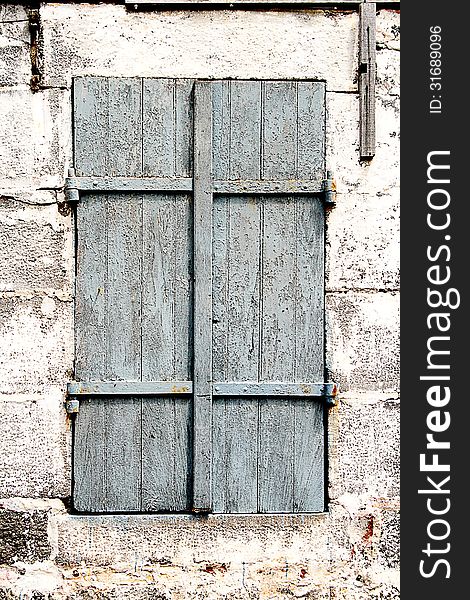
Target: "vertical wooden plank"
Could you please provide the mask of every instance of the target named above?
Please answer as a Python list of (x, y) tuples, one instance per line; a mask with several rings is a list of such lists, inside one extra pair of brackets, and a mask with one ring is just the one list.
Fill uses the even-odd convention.
[[(77, 232), (77, 267), (75, 313), (75, 376), (77, 380), (98, 379), (104, 376), (106, 369), (106, 301), (105, 291), (107, 280), (107, 243), (105, 234), (107, 227), (106, 213), (101, 196), (89, 196), (77, 206), (76, 220)], [(106, 401), (81, 401), (81, 409), (75, 420), (74, 435), (73, 494), (74, 508), (79, 511), (101, 512), (106, 510)], [(76, 78), (73, 88), (74, 122), (74, 158), (77, 175), (103, 175), (106, 171), (106, 150), (108, 143), (108, 80), (93, 78)]]
[(376, 4), (372, 2), (359, 4), (359, 18), (360, 22), (359, 29), (359, 92), (360, 114), (360, 157), (363, 159), (371, 159), (375, 154), (375, 145), (376, 141), (375, 126), (375, 91), (376, 69)]
[[(149, 194), (144, 196), (143, 233), (142, 344), (142, 380), (191, 380), (190, 324), (191, 235), (191, 197), (184, 194)], [(189, 399), (183, 398), (143, 398), (142, 405), (142, 452), (143, 486), (142, 509), (152, 511), (185, 510), (189, 509), (190, 447), (190, 432), (191, 410)], [(191, 169), (190, 142), (192, 134), (191, 81), (182, 81), (145, 79), (143, 83), (143, 149), (145, 174), (149, 176), (189, 176)]]
[(325, 95), (326, 85), (321, 82), (297, 82), (297, 155), (297, 177), (319, 181), (323, 179), (325, 174)]
[[(107, 294), (107, 352), (108, 366), (107, 378), (130, 381), (141, 380), (141, 292), (142, 270), (141, 258), (142, 238), (142, 197), (137, 194), (108, 195), (107, 204), (108, 275)], [(141, 502), (141, 398), (124, 398), (113, 400), (106, 414), (107, 457), (107, 511), (125, 511), (140, 510)], [(138, 176), (142, 174), (142, 83), (140, 79), (109, 79), (109, 137), (107, 175)]]
[[(102, 359), (94, 364), (82, 362), (80, 376), (83, 380), (92, 379), (139, 380), (141, 368), (140, 343), (140, 294), (141, 198), (137, 196), (97, 195), (93, 203), (79, 203), (77, 223), (87, 244), (82, 245), (83, 258), (78, 260), (78, 279), (97, 298), (104, 332), (99, 341), (92, 336), (84, 343), (84, 336), (77, 335), (77, 342), (84, 348), (79, 352), (90, 357), (101, 355)], [(141, 410), (140, 399), (110, 400), (103, 399), (89, 402), (83, 415), (77, 419), (74, 453), (75, 505), (91, 511), (115, 511), (140, 510), (141, 460), (140, 433)], [(141, 130), (141, 81), (137, 79), (109, 79), (91, 78), (76, 81), (74, 88), (75, 152), (77, 173), (83, 175), (140, 175), (142, 171)], [(77, 331), (87, 331), (86, 318), (80, 308), (84, 287), (77, 289)], [(90, 248), (90, 229), (97, 232), (91, 243), (98, 242)], [(92, 350), (99, 342), (101, 351)], [(99, 287), (98, 295), (92, 288)]]
[[(294, 376), (297, 381), (323, 381), (324, 342), (324, 211), (321, 199), (315, 198), (298, 197), (296, 213), (296, 245), (298, 285), (296, 289), (296, 318), (294, 335), (296, 340), (295, 371)], [(322, 401), (297, 399), (293, 401), (294, 417), (294, 467), (293, 508), (294, 512), (318, 512), (324, 510), (324, 435), (323, 418), (324, 406)]]
[(107, 510), (106, 493), (107, 488), (106, 447), (107, 443), (106, 430), (106, 417), (109, 401), (101, 399), (83, 399), (80, 403), (80, 411), (75, 418), (74, 429), (73, 494), (73, 503), (74, 509), (80, 512), (103, 512)]
[(257, 513), (257, 470), (258, 404), (257, 400), (250, 398), (220, 398), (214, 400), (213, 411), (213, 421), (214, 425), (213, 436), (214, 457), (213, 470), (213, 510), (217, 513)]
[(230, 95), (231, 81), (213, 81), (212, 86), (213, 110), (213, 138), (212, 142), (213, 146), (213, 175), (214, 179), (229, 179), (230, 175), (230, 153), (231, 119)]
[[(263, 296), (260, 379), (266, 381), (293, 381), (295, 368), (296, 342), (295, 338), (297, 273), (296, 234), (296, 202), (290, 196), (264, 199), (263, 264)], [(293, 508), (293, 475), (294, 409), (292, 400), (269, 398), (260, 403), (259, 444), (259, 512), (291, 512)]]
[(230, 138), (229, 179), (258, 179), (260, 175), (261, 137), (261, 82), (251, 81), (230, 81)]
[(268, 81), (263, 83), (262, 145), (262, 179), (282, 179), (295, 177), (297, 172), (297, 82)]
[(191, 461), (190, 445), (192, 424), (191, 403), (188, 398), (167, 398), (159, 397), (144, 399), (143, 404), (142, 431), (143, 459), (142, 509), (146, 511), (182, 511), (191, 509), (189, 493), (190, 491)]
[[(254, 198), (233, 197), (229, 198), (216, 198), (214, 209), (214, 315), (217, 321), (214, 325), (214, 379), (221, 381), (257, 380), (258, 375), (259, 347), (259, 287), (260, 211), (261, 203)], [(257, 512), (257, 450), (258, 400), (246, 399), (219, 399), (214, 408), (214, 450), (213, 467), (214, 511), (219, 512)]]
[(109, 92), (109, 82), (108, 78), (79, 77), (74, 79), (73, 85), (74, 147), (74, 164), (77, 176), (94, 175), (106, 175), (107, 160), (109, 141), (109, 106), (108, 102)]
[[(256, 380), (258, 376), (259, 346), (260, 225), (261, 203), (257, 197), (217, 197), (214, 206), (214, 283), (214, 378), (219, 381)], [(214, 407), (213, 432), (213, 468), (214, 512), (252, 513), (257, 511), (258, 399), (218, 399)], [(260, 177), (261, 115), (261, 82), (232, 81), (224, 88), (218, 81), (214, 99), (214, 170), (218, 177), (230, 179), (256, 179)]]
[(212, 166), (212, 91), (210, 82), (196, 82), (194, 90), (194, 336), (194, 420), (193, 469), (194, 475), (193, 498), (193, 510), (199, 512), (209, 512), (212, 508), (211, 490), (212, 448), (212, 397), (211, 393), (212, 369), (212, 195), (211, 188)]
[(136, 194), (110, 195), (107, 202), (108, 278), (106, 291), (107, 301), (107, 366), (106, 379), (113, 380), (139, 381), (141, 377), (141, 282), (142, 214), (142, 198)]

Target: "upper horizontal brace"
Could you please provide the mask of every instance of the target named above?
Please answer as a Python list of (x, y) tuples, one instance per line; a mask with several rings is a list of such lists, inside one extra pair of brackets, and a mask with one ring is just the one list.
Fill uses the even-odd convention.
[[(66, 177), (65, 189), (68, 201), (78, 201), (78, 191), (87, 192), (108, 192), (112, 193), (127, 192), (193, 192), (193, 178), (117, 177), (87, 177)], [(212, 192), (222, 194), (319, 194), (325, 191), (323, 182), (312, 180), (257, 180), (216, 180), (212, 182)]]
[(213, 385), (213, 396), (280, 396), (303, 397), (334, 397), (337, 393), (337, 386), (333, 383), (309, 383), (263, 382), (215, 382)]
[(192, 178), (167, 178), (151, 177), (147, 178), (131, 177), (100, 177), (89, 176), (85, 177), (66, 177), (65, 190), (76, 190), (90, 192), (152, 192), (166, 191), (179, 192), (191, 192), (193, 187), (193, 182)]

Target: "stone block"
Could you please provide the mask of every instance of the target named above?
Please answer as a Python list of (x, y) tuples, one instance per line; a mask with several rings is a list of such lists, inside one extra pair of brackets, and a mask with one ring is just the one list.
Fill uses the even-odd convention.
[(34, 295), (28, 292), (17, 294), (4, 292), (0, 297), (0, 337), (2, 341), (0, 348), (0, 393), (13, 394), (28, 394), (48, 391), (52, 385), (64, 389), (73, 367), (73, 333), (72, 324), (73, 310), (71, 298), (63, 298), (59, 295)]
[(327, 167), (333, 170), (337, 185), (339, 203), (343, 194), (357, 193), (378, 194), (394, 194), (399, 186), (400, 165), (399, 128), (399, 98), (395, 96), (377, 95), (376, 102), (376, 134), (377, 140), (375, 157), (369, 161), (361, 161), (359, 154), (359, 101), (357, 95), (328, 92), (327, 97), (327, 151), (326, 155)]
[(0, 503), (0, 564), (5, 564), (10, 565), (18, 561), (32, 563), (49, 558), (51, 553), (51, 549), (48, 538), (48, 517), (47, 513), (41, 512), (18, 512), (2, 508)]
[(43, 396), (0, 396), (0, 452), (2, 459), (0, 466), (0, 497), (29, 497), (33, 498), (70, 496), (70, 423), (66, 416), (64, 405), (64, 397), (60, 389)]
[(330, 378), (338, 384), (341, 392), (356, 391), (386, 391), (395, 392), (399, 390), (399, 293), (331, 292), (326, 294), (327, 342), (327, 362)]
[[(367, 401), (343, 399), (330, 414), (329, 425), (329, 499), (336, 499), (346, 494), (375, 498), (396, 498), (399, 494), (399, 464), (400, 460), (399, 447), (399, 433), (400, 405), (396, 399), (383, 399)], [(385, 541), (384, 551), (388, 545)]]
[(328, 212), (326, 236), (327, 249), (326, 276), (326, 290), (395, 289), (399, 288), (400, 266), (399, 237), (400, 233), (398, 192), (391, 195), (371, 195), (355, 193), (338, 195), (337, 204)]
[(72, 237), (70, 217), (64, 216), (59, 212), (54, 193), (49, 193), (50, 205), (33, 205), (28, 202), (35, 202), (32, 198), (17, 200), (15, 196), (0, 196), (0, 262), (3, 266), (0, 276), (0, 291), (56, 289), (71, 295), (73, 290), (72, 281), (73, 266), (72, 257)]
[(71, 134), (72, 126), (71, 119), (70, 94), (67, 90), (49, 89), (33, 94), (29, 89), (17, 88), (0, 88), (0, 121), (4, 124), (0, 130), (0, 193), (7, 188), (56, 187), (63, 187), (66, 170), (71, 160)]
[(19, 85), (28, 86), (31, 75), (31, 62), (29, 48), (30, 39), (29, 32), (29, 28), (27, 20), (12, 20), (13, 14), (9, 17), (5, 14), (4, 9), (0, 9), (0, 47), (0, 86), (14, 86)]

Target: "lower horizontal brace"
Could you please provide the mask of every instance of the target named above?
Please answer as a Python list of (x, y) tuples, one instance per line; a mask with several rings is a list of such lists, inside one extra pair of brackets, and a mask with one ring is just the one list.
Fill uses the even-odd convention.
[(164, 382), (160, 381), (144, 382), (115, 381), (111, 382), (72, 382), (68, 384), (67, 391), (69, 396), (135, 396), (143, 396), (147, 395), (151, 396), (160, 395), (190, 395), (193, 391), (193, 385), (191, 381), (172, 381)]

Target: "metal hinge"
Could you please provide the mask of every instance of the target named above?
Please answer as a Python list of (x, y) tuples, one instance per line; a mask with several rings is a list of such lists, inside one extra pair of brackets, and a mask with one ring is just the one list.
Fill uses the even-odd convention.
[(334, 205), (336, 202), (336, 182), (333, 176), (333, 171), (327, 171), (326, 177), (323, 181), (324, 203), (330, 206)]
[(77, 414), (79, 411), (79, 400), (74, 398), (67, 398), (65, 404), (65, 406), (67, 414)]
[(78, 202), (79, 198), (79, 191), (76, 184), (75, 179), (75, 168), (68, 168), (68, 177), (65, 179), (64, 192), (66, 202)]

